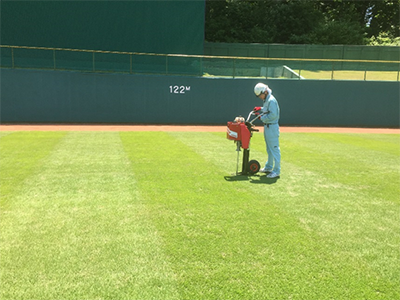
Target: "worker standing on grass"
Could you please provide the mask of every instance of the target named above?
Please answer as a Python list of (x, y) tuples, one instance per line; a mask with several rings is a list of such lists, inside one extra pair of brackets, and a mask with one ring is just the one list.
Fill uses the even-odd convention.
[(254, 88), (254, 92), (257, 97), (263, 100), (264, 104), (262, 107), (254, 107), (254, 113), (259, 116), (260, 120), (264, 123), (264, 135), (268, 157), (268, 159), (264, 167), (259, 172), (268, 173), (267, 178), (274, 178), (279, 177), (281, 168), (280, 164), (281, 158), (279, 143), (279, 121), (280, 111), (278, 103), (272, 93), (271, 89), (266, 85), (262, 83), (258, 83)]

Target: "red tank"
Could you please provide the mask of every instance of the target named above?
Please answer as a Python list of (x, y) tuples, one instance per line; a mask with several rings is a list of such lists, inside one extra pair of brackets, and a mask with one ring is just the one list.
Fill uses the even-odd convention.
[(241, 147), (244, 149), (248, 149), (250, 143), (251, 133), (250, 131), (244, 122), (228, 122), (227, 125), (227, 139), (231, 140), (240, 141), (241, 143)]

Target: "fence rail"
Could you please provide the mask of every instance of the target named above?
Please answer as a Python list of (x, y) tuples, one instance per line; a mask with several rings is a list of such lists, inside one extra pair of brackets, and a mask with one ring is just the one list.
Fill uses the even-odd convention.
[(128, 52), (78, 49), (22, 46), (0, 45), (1, 53), (1, 68), (18, 68), (64, 70), (84, 72), (99, 72), (137, 74), (153, 74), (222, 77), (231, 77), (274, 78), (319, 79), (399, 81), (400, 73), (400, 61), (368, 60), (324, 59), (316, 59), (249, 57), (171, 54)]
[(217, 56), (221, 55), (232, 56), (259, 57), (298, 58), (327, 59), (342, 59), (375, 60), (400, 61), (400, 46), (378, 46), (356, 45), (323, 45), (301, 44), (270, 44), (248, 43), (224, 43), (204, 42), (204, 54), (208, 55)]

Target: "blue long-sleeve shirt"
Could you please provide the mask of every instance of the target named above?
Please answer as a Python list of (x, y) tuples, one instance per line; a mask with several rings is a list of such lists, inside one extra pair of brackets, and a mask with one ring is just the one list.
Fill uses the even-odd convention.
[(280, 109), (277, 101), (273, 95), (269, 94), (266, 99), (262, 108), (262, 112), (264, 113), (260, 118), (263, 123), (267, 124), (271, 124), (278, 123), (279, 121), (280, 113)]

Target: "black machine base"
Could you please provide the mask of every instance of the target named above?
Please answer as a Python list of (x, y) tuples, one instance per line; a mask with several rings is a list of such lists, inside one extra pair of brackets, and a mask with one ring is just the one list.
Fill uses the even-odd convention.
[(238, 175), (252, 175), (257, 173), (260, 169), (260, 165), (258, 161), (256, 160), (250, 160), (249, 162), (249, 158), (250, 150), (248, 149), (243, 149), (243, 153), (242, 170)]

